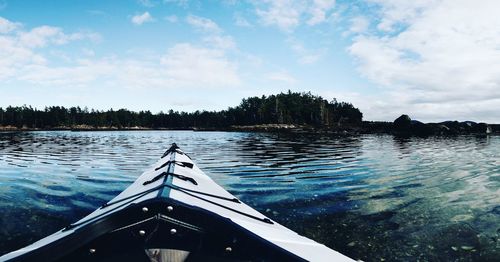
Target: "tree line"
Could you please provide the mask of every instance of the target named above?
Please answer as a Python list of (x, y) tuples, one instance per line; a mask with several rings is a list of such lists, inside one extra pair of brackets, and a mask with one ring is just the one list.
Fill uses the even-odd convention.
[(224, 128), (235, 125), (284, 124), (307, 125), (314, 126), (329, 127), (360, 124), (362, 120), (362, 113), (350, 103), (339, 102), (335, 99), (328, 101), (320, 96), (313, 95), (309, 92), (305, 93), (287, 91), (289, 92), (275, 95), (256, 97), (250, 97), (242, 100), (238, 106), (219, 111), (208, 111), (180, 112), (171, 110), (154, 114), (149, 111), (130, 111), (126, 109), (101, 111), (87, 108), (54, 106), (46, 107), (42, 110), (28, 106), (0, 108), (0, 126), (14, 126), (20, 128), (46, 128), (69, 127), (80, 125), (85, 125), (93, 127), (107, 127), (128, 128), (132, 127), (159, 128)]

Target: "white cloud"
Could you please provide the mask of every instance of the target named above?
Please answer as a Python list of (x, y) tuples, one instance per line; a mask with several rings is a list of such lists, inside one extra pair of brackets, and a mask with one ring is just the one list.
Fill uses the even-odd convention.
[(365, 33), (368, 28), (370, 23), (367, 18), (366, 18), (362, 16), (358, 16), (350, 19), (350, 25), (349, 32), (354, 33)]
[(256, 13), (262, 23), (269, 26), (276, 26), (281, 30), (287, 32), (291, 32), (305, 20), (307, 24), (311, 26), (320, 24), (326, 21), (327, 17), (334, 7), (336, 1), (332, 0), (263, 0), (255, 3), (256, 5)]
[(241, 15), (240, 14), (236, 14), (234, 15), (235, 25), (242, 27), (252, 27), (253, 25), (245, 18)]
[(65, 66), (53, 67), (46, 65), (28, 65), (21, 70), (23, 72), (17, 79), (41, 85), (60, 86), (82, 86), (110, 74), (115, 69), (114, 65), (106, 61), (98, 61), (82, 60), (71, 66)]
[(205, 37), (201, 40), (206, 43), (213, 47), (221, 49), (235, 49), (236, 45), (232, 37), (231, 36), (223, 35), (210, 35)]
[(142, 14), (133, 16), (131, 20), (132, 23), (136, 25), (141, 25), (147, 22), (151, 22), (153, 21), (153, 17), (151, 16), (149, 12), (145, 12)]
[[(81, 54), (74, 54), (62, 51), (59, 47), (75, 41), (95, 41), (96, 33), (88, 32), (66, 33), (60, 27), (43, 26), (35, 27), (28, 31), (24, 30), (16, 25), (13, 29), (5, 29), (6, 34), (0, 34), (0, 81), (19, 81), (38, 86), (65, 87), (87, 87), (93, 83), (105, 83), (112, 86), (120, 86), (126, 88), (200, 88), (235, 87), (241, 83), (237, 64), (229, 59), (225, 52), (235, 47), (232, 37), (216, 33), (206, 33), (202, 41), (209, 44), (205, 47), (184, 43), (170, 46), (164, 55), (158, 54), (142, 56), (132, 59), (109, 57), (97, 57), (94, 51), (85, 47), (80, 48)], [(214, 32), (213, 28), (219, 28), (214, 22), (215, 27), (208, 27), (208, 32)], [(4, 24), (9, 26), (15, 24), (5, 19)]]
[(425, 10), (432, 8), (439, 4), (443, 0), (421, 0), (411, 1), (389, 0), (367, 0), (370, 2), (377, 4), (381, 7), (381, 18), (377, 26), (379, 30), (386, 31), (392, 31), (395, 29), (394, 26), (400, 23), (412, 23), (416, 19), (418, 19)]
[(333, 8), (335, 4), (335, 0), (313, 0), (313, 2), (309, 9), (309, 13), (312, 17), (306, 22), (310, 25), (315, 25), (323, 22), (326, 20), (328, 12), (333, 9)]
[[(0, 35), (0, 70), (0, 81), (11, 79), (19, 79), (24, 75), (33, 72), (27, 69), (34, 68), (39, 68), (47, 65), (47, 58), (38, 50), (50, 46), (60, 46), (74, 41), (83, 40), (97, 41), (101, 37), (97, 34), (92, 32), (80, 32), (68, 34), (63, 32), (62, 28), (47, 26), (42, 26), (36, 27), (28, 31), (23, 30), (19, 23), (12, 22), (1, 17), (0, 19), (8, 30), (4, 30), (4, 33)], [(61, 58), (60, 53), (54, 52), (58, 49), (48, 53), (57, 54)]]
[[(484, 119), (487, 113), (500, 110), (500, 76), (497, 69), (500, 68), (500, 21), (496, 12), (500, 7), (500, 3), (496, 1), (484, 1), (480, 4), (468, 1), (442, 0), (444, 1), (425, 1), (405, 2), (393, 1), (381, 2), (381, 16), (378, 29), (392, 31), (388, 34), (380, 33), (355, 37), (348, 51), (357, 59), (361, 73), (368, 78), (385, 88), (389, 103), (388, 107), (400, 108), (399, 113), (412, 113), (418, 118), (432, 121), (468, 117), (472, 119)], [(400, 32), (393, 33), (396, 27)], [(384, 106), (378, 106), (383, 111)]]
[(46, 62), (46, 59), (29, 48), (22, 46), (18, 44), (18, 39), (13, 36), (0, 36), (0, 46), (3, 48), (0, 48), (0, 81), (8, 79), (17, 75), (20, 68), (22, 68), (27, 64), (42, 64)]
[(165, 19), (166, 20), (171, 23), (177, 23), (178, 21), (178, 17), (175, 15), (169, 15), (171, 16), (166, 16)]
[(15, 23), (8, 20), (2, 17), (0, 17), (0, 33), (3, 34), (8, 33), (19, 28), (21, 26), (19, 23)]
[(211, 87), (235, 86), (240, 84), (240, 79), (237, 73), (236, 65), (227, 59), (223, 51), (193, 46), (193, 45), (185, 43), (186, 44), (178, 44), (169, 49), (166, 55), (161, 58), (161, 65), (165, 67), (165, 72), (172, 84), (184, 86)]
[(271, 80), (276, 81), (283, 82), (290, 85), (294, 84), (297, 82), (296, 78), (295, 78), (285, 71), (276, 71), (278, 72), (273, 72), (267, 75), (267, 78)]
[(202, 17), (191, 15), (189, 15), (186, 19), (187, 23), (196, 28), (204, 32), (211, 33), (221, 33), (222, 31), (218, 25), (210, 19)]
[(60, 28), (48, 26), (41, 26), (35, 28), (28, 32), (24, 32), (20, 33), (19, 42), (22, 46), (35, 47), (43, 47), (47, 44), (47, 40), (48, 41), (63, 43), (66, 37), (62, 36), (62, 31)]
[[(121, 86), (127, 88), (214, 88), (239, 86), (241, 82), (237, 69), (237, 65), (228, 59), (222, 50), (200, 47), (187, 43), (171, 46), (166, 53), (158, 59), (143, 59), (96, 58), (89, 55), (87, 59), (77, 59), (65, 66), (52, 66), (42, 61), (38, 63), (25, 61), (23, 66), (14, 70), (15, 75), (10, 75), (6, 77), (44, 86), (73, 86), (84, 87), (97, 81), (111, 82), (115, 86)], [(0, 79), (7, 71), (1, 70)]]
[(257, 8), (256, 13), (260, 18), (264, 25), (274, 25), (284, 31), (291, 31), (299, 24), (300, 20), (301, 13), (304, 7), (303, 4), (292, 0), (264, 0), (265, 8)]
[(94, 41), (100, 41), (100, 35), (92, 32), (81, 32), (69, 34), (65, 34), (62, 29), (58, 27), (46, 26), (41, 26), (34, 28), (28, 32), (19, 32), (19, 44), (23, 46), (31, 47), (32, 48), (43, 47), (47, 45), (47, 41), (58, 45), (62, 45), (67, 43), (71, 41), (87, 39)]
[(242, 83), (238, 71), (237, 64), (232, 61), (228, 58), (223, 50), (202, 47), (188, 43), (180, 43), (170, 47), (165, 54), (157, 58), (138, 60), (139, 59), (118, 60), (106, 63), (112, 65), (112, 69), (108, 70), (106, 76), (114, 81), (120, 86), (131, 88), (191, 88), (196, 89), (237, 87)]
[(213, 21), (207, 18), (196, 16), (190, 15), (186, 18), (186, 22), (192, 26), (200, 31), (204, 36), (202, 39), (202, 41), (212, 47), (220, 49), (235, 49), (236, 45), (232, 37), (228, 35), (223, 34), (223, 30)]
[(298, 62), (302, 64), (313, 64), (320, 60), (324, 55), (327, 51), (323, 49), (309, 49), (305, 47), (302, 43), (297, 40), (293, 38), (288, 38), (287, 41), (290, 45), (290, 47), (294, 53), (298, 56)]

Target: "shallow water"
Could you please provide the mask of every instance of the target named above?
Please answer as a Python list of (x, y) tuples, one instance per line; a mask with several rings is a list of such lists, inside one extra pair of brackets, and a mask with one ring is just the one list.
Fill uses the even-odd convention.
[(500, 136), (464, 136), (449, 138), (420, 138), (400, 139), (390, 136), (371, 135), (347, 137), (332, 137), (321, 135), (292, 135), (257, 133), (169, 131), (131, 131), (127, 132), (44, 132), (0, 133), (0, 254), (19, 248), (51, 233), (91, 212), (127, 187), (146, 168), (155, 162), (171, 142), (176, 142), (212, 178), (243, 201), (288, 227), (352, 257), (366, 261), (396, 260), (415, 261), (497, 261), (500, 256)]

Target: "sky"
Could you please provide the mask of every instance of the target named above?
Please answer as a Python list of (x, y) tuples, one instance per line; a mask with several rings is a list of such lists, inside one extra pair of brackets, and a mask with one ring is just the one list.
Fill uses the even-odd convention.
[(363, 112), (365, 120), (391, 121), (403, 114), (424, 122), (452, 120), (500, 123), (500, 20), (498, 16), (500, 2), (496, 0), (417, 0), (411, 1), (389, 0), (287, 0), (219, 1), (171, 0), (93, 0), (54, 1), (0, 0), (0, 107), (28, 105), (39, 108), (53, 105), (89, 107), (101, 110), (125, 108), (133, 110), (169, 111), (219, 110), (238, 105), (242, 98), (291, 91), (311, 92), (329, 99), (351, 102)]

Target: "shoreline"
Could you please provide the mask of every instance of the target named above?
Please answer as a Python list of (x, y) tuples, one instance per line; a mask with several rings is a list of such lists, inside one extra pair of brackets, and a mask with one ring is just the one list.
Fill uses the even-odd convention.
[[(500, 134), (500, 124), (489, 124), (491, 132), (480, 132), (473, 130), (455, 130), (452, 132), (437, 132), (425, 134), (411, 133), (401, 133), (395, 128), (391, 122), (363, 122), (360, 126), (326, 127), (318, 127), (302, 125), (284, 124), (269, 124), (238, 126), (232, 126), (224, 128), (206, 127), (174, 128), (153, 128), (136, 126), (132, 127), (128, 127), (102, 126), (98, 127), (84, 126), (61, 126), (49, 128), (36, 128), (5, 126), (0, 126), (0, 132), (22, 132), (45, 131), (72, 131), (76, 132), (95, 131), (196, 131), (201, 132), (205, 131), (222, 132), (253, 132), (276, 133), (305, 134), (351, 135), (372, 134), (389, 134), (401, 136), (438, 136), (461, 135), (481, 135), (492, 134), (490, 135)], [(439, 124), (426, 124), (433, 127)]]
[(190, 130), (194, 130), (191, 128), (159, 128), (137, 127), (113, 127), (115, 126), (107, 127), (67, 127), (63, 126), (47, 128), (36, 128), (20, 127), (22, 128), (10, 126), (5, 127), (0, 125), (0, 132), (20, 132), (27, 131), (25, 132), (38, 131), (150, 131), (167, 130), (173, 131)]

